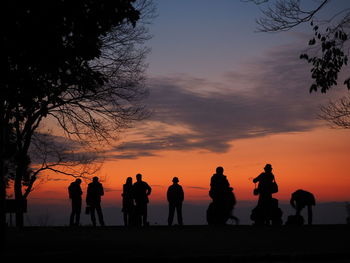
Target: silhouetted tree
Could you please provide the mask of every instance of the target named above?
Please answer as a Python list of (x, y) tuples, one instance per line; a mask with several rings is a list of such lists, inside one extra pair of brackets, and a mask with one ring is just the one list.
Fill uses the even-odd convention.
[[(337, 85), (338, 74), (343, 67), (347, 65), (348, 60), (350, 25), (350, 8), (345, 8), (337, 13), (332, 13), (329, 18), (321, 19), (318, 16), (323, 9), (332, 1), (330, 0), (324, 0), (311, 2), (315, 6), (308, 11), (302, 4), (303, 1), (297, 0), (244, 0), (260, 5), (270, 3), (269, 7), (262, 9), (263, 17), (258, 19), (257, 18), (258, 30), (262, 32), (274, 32), (290, 30), (303, 23), (309, 23), (314, 32), (314, 36), (309, 42), (309, 46), (313, 48), (313, 55), (303, 53), (299, 57), (312, 64), (311, 76), (314, 80), (310, 88), (310, 92), (320, 90), (323, 94), (332, 87)], [(350, 90), (350, 76), (346, 76), (349, 77), (343, 82)]]
[[(147, 92), (143, 83), (145, 65), (143, 61), (147, 51), (142, 44), (149, 38), (144, 23), (136, 24), (143, 9), (147, 15), (152, 6), (150, 0), (119, 0), (111, 1), (107, 0), (93, 1), (89, 0), (71, 1), (66, 0), (36, 1), (24, 1), (9, 0), (2, 2), (1, 31), (1, 40), (2, 44), (1, 61), (4, 76), (1, 80), (0, 110), (1, 144), (1, 199), (4, 199), (5, 158), (6, 150), (4, 144), (7, 127), (14, 126), (16, 138), (16, 149), (14, 155), (16, 167), (14, 182), (15, 198), (19, 200), (23, 199), (22, 187), (23, 181), (27, 176), (30, 163), (28, 152), (34, 133), (46, 117), (50, 116), (54, 118), (69, 137), (73, 136), (81, 140), (106, 140), (114, 138), (115, 132), (128, 126), (130, 122), (144, 118), (144, 109), (140, 102)], [(23, 225), (23, 216), (18, 215), (17, 225)], [(4, 208), (2, 201), (1, 212), (3, 220)]]
[(343, 97), (336, 101), (331, 101), (328, 105), (322, 106), (321, 107), (321, 112), (319, 115), (321, 119), (325, 120), (333, 127), (338, 128), (349, 129), (350, 127), (350, 96), (348, 95)]

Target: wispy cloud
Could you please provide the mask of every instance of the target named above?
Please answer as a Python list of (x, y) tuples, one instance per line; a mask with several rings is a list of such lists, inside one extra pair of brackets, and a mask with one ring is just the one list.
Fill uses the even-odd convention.
[(306, 63), (298, 58), (300, 51), (299, 47), (285, 46), (268, 52), (254, 61), (247, 62), (239, 70), (226, 72), (221, 83), (214, 83), (209, 80), (198, 78), (193, 78), (187, 75), (180, 75), (173, 77), (155, 78), (150, 81), (151, 95), (147, 102), (153, 113), (148, 123), (144, 123), (134, 130), (141, 138), (127, 141), (111, 150), (117, 154), (112, 157), (122, 159), (157, 155), (160, 151), (171, 150), (203, 150), (220, 153), (228, 151), (233, 141), (238, 139), (256, 137), (279, 133), (298, 132), (310, 130), (320, 125), (317, 115), (318, 105), (330, 98), (331, 94), (309, 94), (308, 90), (311, 81), (309, 67)]
[(208, 188), (195, 186), (183, 186), (186, 188), (191, 189), (202, 190), (206, 190), (207, 192)]
[[(196, 78), (186, 74), (153, 78), (149, 80), (151, 94), (146, 102), (152, 114), (148, 120), (137, 124), (120, 143), (106, 151), (85, 153), (97, 160), (100, 155), (107, 159), (133, 159), (160, 155), (164, 151), (177, 151), (196, 150), (223, 153), (228, 151), (236, 139), (259, 137), (273, 134), (306, 131), (322, 125), (317, 117), (319, 105), (327, 101), (333, 96), (341, 93), (344, 89), (333, 90), (326, 95), (318, 93), (309, 94), (308, 90), (311, 82), (309, 65), (298, 58), (300, 47), (291, 45), (277, 48), (267, 52), (253, 61), (248, 61), (242, 65), (240, 69), (223, 73), (222, 82), (215, 82), (202, 78)], [(69, 148), (77, 149), (78, 145), (74, 142), (53, 137), (54, 144), (61, 144), (61, 148), (69, 155)]]

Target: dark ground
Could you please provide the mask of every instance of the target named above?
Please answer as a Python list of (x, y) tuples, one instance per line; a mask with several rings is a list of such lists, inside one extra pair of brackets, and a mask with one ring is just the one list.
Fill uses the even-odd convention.
[(42, 260), (48, 262), (55, 260), (68, 260), (74, 257), (83, 260), (92, 259), (117, 262), (147, 262), (296, 262), (350, 262), (350, 225), (320, 225), (296, 227), (287, 226), (275, 227), (259, 227), (243, 225), (241, 226), (224, 226), (220, 227), (200, 226), (169, 227), (163, 226), (152, 226), (140, 229), (127, 229), (121, 226), (113, 226), (100, 228), (84, 227), (73, 228), (65, 227), (26, 227), (22, 229), (10, 228), (7, 234), (7, 244), (5, 248), (5, 258), (13, 260)]

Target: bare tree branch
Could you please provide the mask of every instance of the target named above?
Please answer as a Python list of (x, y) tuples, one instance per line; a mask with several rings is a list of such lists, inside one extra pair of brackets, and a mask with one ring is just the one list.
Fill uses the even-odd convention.
[(322, 119), (328, 122), (331, 126), (335, 128), (350, 129), (350, 95), (348, 95), (336, 101), (331, 101), (328, 105), (320, 107), (321, 113), (319, 116)]

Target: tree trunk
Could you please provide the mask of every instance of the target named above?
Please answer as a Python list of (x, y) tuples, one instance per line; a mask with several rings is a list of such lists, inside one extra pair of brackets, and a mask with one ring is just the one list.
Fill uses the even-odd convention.
[(16, 227), (23, 227), (24, 225), (24, 218), (23, 211), (21, 208), (20, 204), (22, 204), (23, 197), (22, 190), (22, 180), (26, 170), (26, 166), (23, 163), (23, 158), (19, 158), (17, 165), (16, 173), (14, 183), (14, 188), (15, 198), (20, 208), (17, 209), (16, 216)]
[[(0, 240), (0, 245), (4, 244), (6, 239), (6, 215), (5, 208), (6, 190), (5, 171), (5, 167), (4, 162), (5, 162), (4, 158), (0, 157)], [(1, 148), (2, 146), (2, 145), (0, 146)]]
[(0, 119), (1, 117), (0, 126), (0, 237), (1, 235), (0, 245), (5, 244), (6, 238), (6, 214), (5, 210), (6, 188), (6, 184), (5, 163), (5, 125), (4, 125), (2, 108), (1, 106)]

